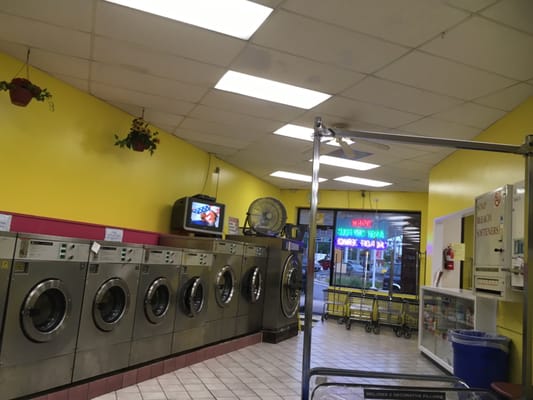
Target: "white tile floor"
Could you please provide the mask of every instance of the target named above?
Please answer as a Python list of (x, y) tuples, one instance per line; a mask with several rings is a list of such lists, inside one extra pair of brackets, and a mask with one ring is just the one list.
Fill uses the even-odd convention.
[[(99, 397), (98, 400), (154, 400), (177, 399), (235, 399), (246, 400), (259, 399), (270, 400), (276, 399), (295, 400), (301, 398), (303, 332), (297, 336), (277, 344), (260, 343), (161, 376)], [(378, 371), (440, 375), (444, 374), (437, 367), (419, 353), (417, 346), (417, 336), (413, 335), (410, 339), (397, 338), (390, 327), (382, 327), (380, 334), (366, 333), (362, 324), (354, 323), (349, 331), (335, 320), (330, 319), (322, 323), (316, 322), (312, 331), (311, 367), (326, 367)]]

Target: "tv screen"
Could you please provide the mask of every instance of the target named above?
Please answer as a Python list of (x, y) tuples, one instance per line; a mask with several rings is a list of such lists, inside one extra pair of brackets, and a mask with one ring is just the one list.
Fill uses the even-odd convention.
[(187, 231), (212, 234), (217, 235), (222, 235), (224, 218), (225, 205), (217, 202), (202, 198), (192, 197), (186, 197), (176, 201), (173, 208), (172, 223), (172, 231)]

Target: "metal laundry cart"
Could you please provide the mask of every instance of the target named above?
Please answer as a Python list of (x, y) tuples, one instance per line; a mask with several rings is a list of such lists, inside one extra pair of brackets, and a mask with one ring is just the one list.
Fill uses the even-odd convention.
[(358, 370), (347, 370), (327, 368), (315, 368), (310, 371), (311, 380), (314, 378), (314, 384), (311, 393), (311, 399), (318, 400), (363, 399), (422, 399), (445, 400), (449, 399), (472, 400), (497, 400), (496, 395), (485, 389), (470, 389), (467, 384), (460, 379), (452, 376), (444, 376), (374, 372)]
[(353, 321), (364, 323), (366, 333), (367, 332), (373, 332), (377, 334), (379, 333), (377, 296), (367, 295), (365, 291), (361, 292), (353, 292), (347, 297), (346, 306), (346, 329), (350, 330)]
[[(323, 138), (328, 138), (340, 141), (345, 138), (363, 138), (460, 149), (486, 151), (520, 155), (525, 156), (525, 202), (528, 206), (525, 215), (526, 238), (533, 237), (533, 224), (528, 223), (533, 211), (533, 135), (528, 135), (523, 145), (514, 145), (419, 136), (366, 131), (345, 131), (329, 128), (324, 124), (321, 117), (316, 117), (314, 123), (313, 157), (312, 168), (310, 220), (309, 228), (308, 266), (314, 266), (315, 243), (317, 227), (317, 218), (319, 175), (320, 143)], [(532, 356), (533, 345), (532, 340), (533, 318), (529, 313), (533, 306), (533, 296), (528, 296), (528, 293), (533, 293), (533, 279), (528, 279), (529, 274), (533, 274), (533, 241), (528, 240), (525, 248), (524, 257), (527, 270), (524, 276), (523, 338), (522, 377), (523, 392), (525, 399), (533, 398), (532, 375)], [(306, 324), (304, 330), (304, 336), (302, 368), (302, 399), (309, 400), (311, 371), (310, 367), (311, 333), (311, 324)], [(313, 268), (309, 267), (307, 273), (307, 294), (305, 302), (305, 320), (312, 320), (313, 298), (313, 283), (314, 273)], [(339, 370), (327, 370), (323, 369), (324, 375), (336, 374)], [(350, 371), (341, 371), (345, 373)]]

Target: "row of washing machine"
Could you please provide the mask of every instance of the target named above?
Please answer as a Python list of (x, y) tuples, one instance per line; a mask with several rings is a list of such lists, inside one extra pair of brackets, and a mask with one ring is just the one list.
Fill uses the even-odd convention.
[(168, 235), (160, 237), (160, 246), (145, 246), (112, 242), (101, 242), (49, 236), (2, 232), (0, 238), (0, 381), (2, 398), (11, 399), (69, 384), (249, 333), (262, 330), (282, 334), (295, 326), (301, 283), (301, 247), (282, 239), (276, 239), (270, 244), (254, 238), (238, 237), (241, 241)]

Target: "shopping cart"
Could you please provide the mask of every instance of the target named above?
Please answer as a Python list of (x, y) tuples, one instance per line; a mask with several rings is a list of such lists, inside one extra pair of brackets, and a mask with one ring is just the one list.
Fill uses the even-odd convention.
[(396, 328), (395, 332), (397, 337), (401, 337), (402, 335), (406, 338), (410, 338), (412, 336), (412, 332), (418, 330), (419, 312), (419, 304), (417, 300), (412, 300), (404, 299), (402, 305), (402, 322), (401, 327)]
[(352, 321), (361, 322), (365, 323), (365, 331), (370, 332), (379, 333), (378, 314), (377, 303), (376, 296), (369, 296), (364, 293), (359, 293), (355, 292), (350, 294), (347, 298), (346, 307), (346, 329), (350, 330)]
[(321, 321), (323, 322), (328, 319), (329, 315), (337, 316), (339, 317), (338, 322), (340, 323), (344, 322), (345, 314), (344, 310), (346, 302), (347, 293), (342, 290), (334, 288), (328, 288), (323, 290), (323, 309), (321, 317)]
[(457, 377), (451, 376), (408, 374), (327, 368), (311, 368), (310, 373), (310, 399), (320, 400), (359, 399), (417, 399), (440, 400), (498, 400), (492, 392), (482, 389), (472, 389), (463, 381)]
[(379, 296), (376, 301), (377, 301), (378, 314), (377, 325), (377, 333), (380, 333), (380, 325), (391, 326), (395, 332), (402, 327), (403, 323), (402, 314), (402, 303), (401, 299), (395, 299), (397, 298)]

